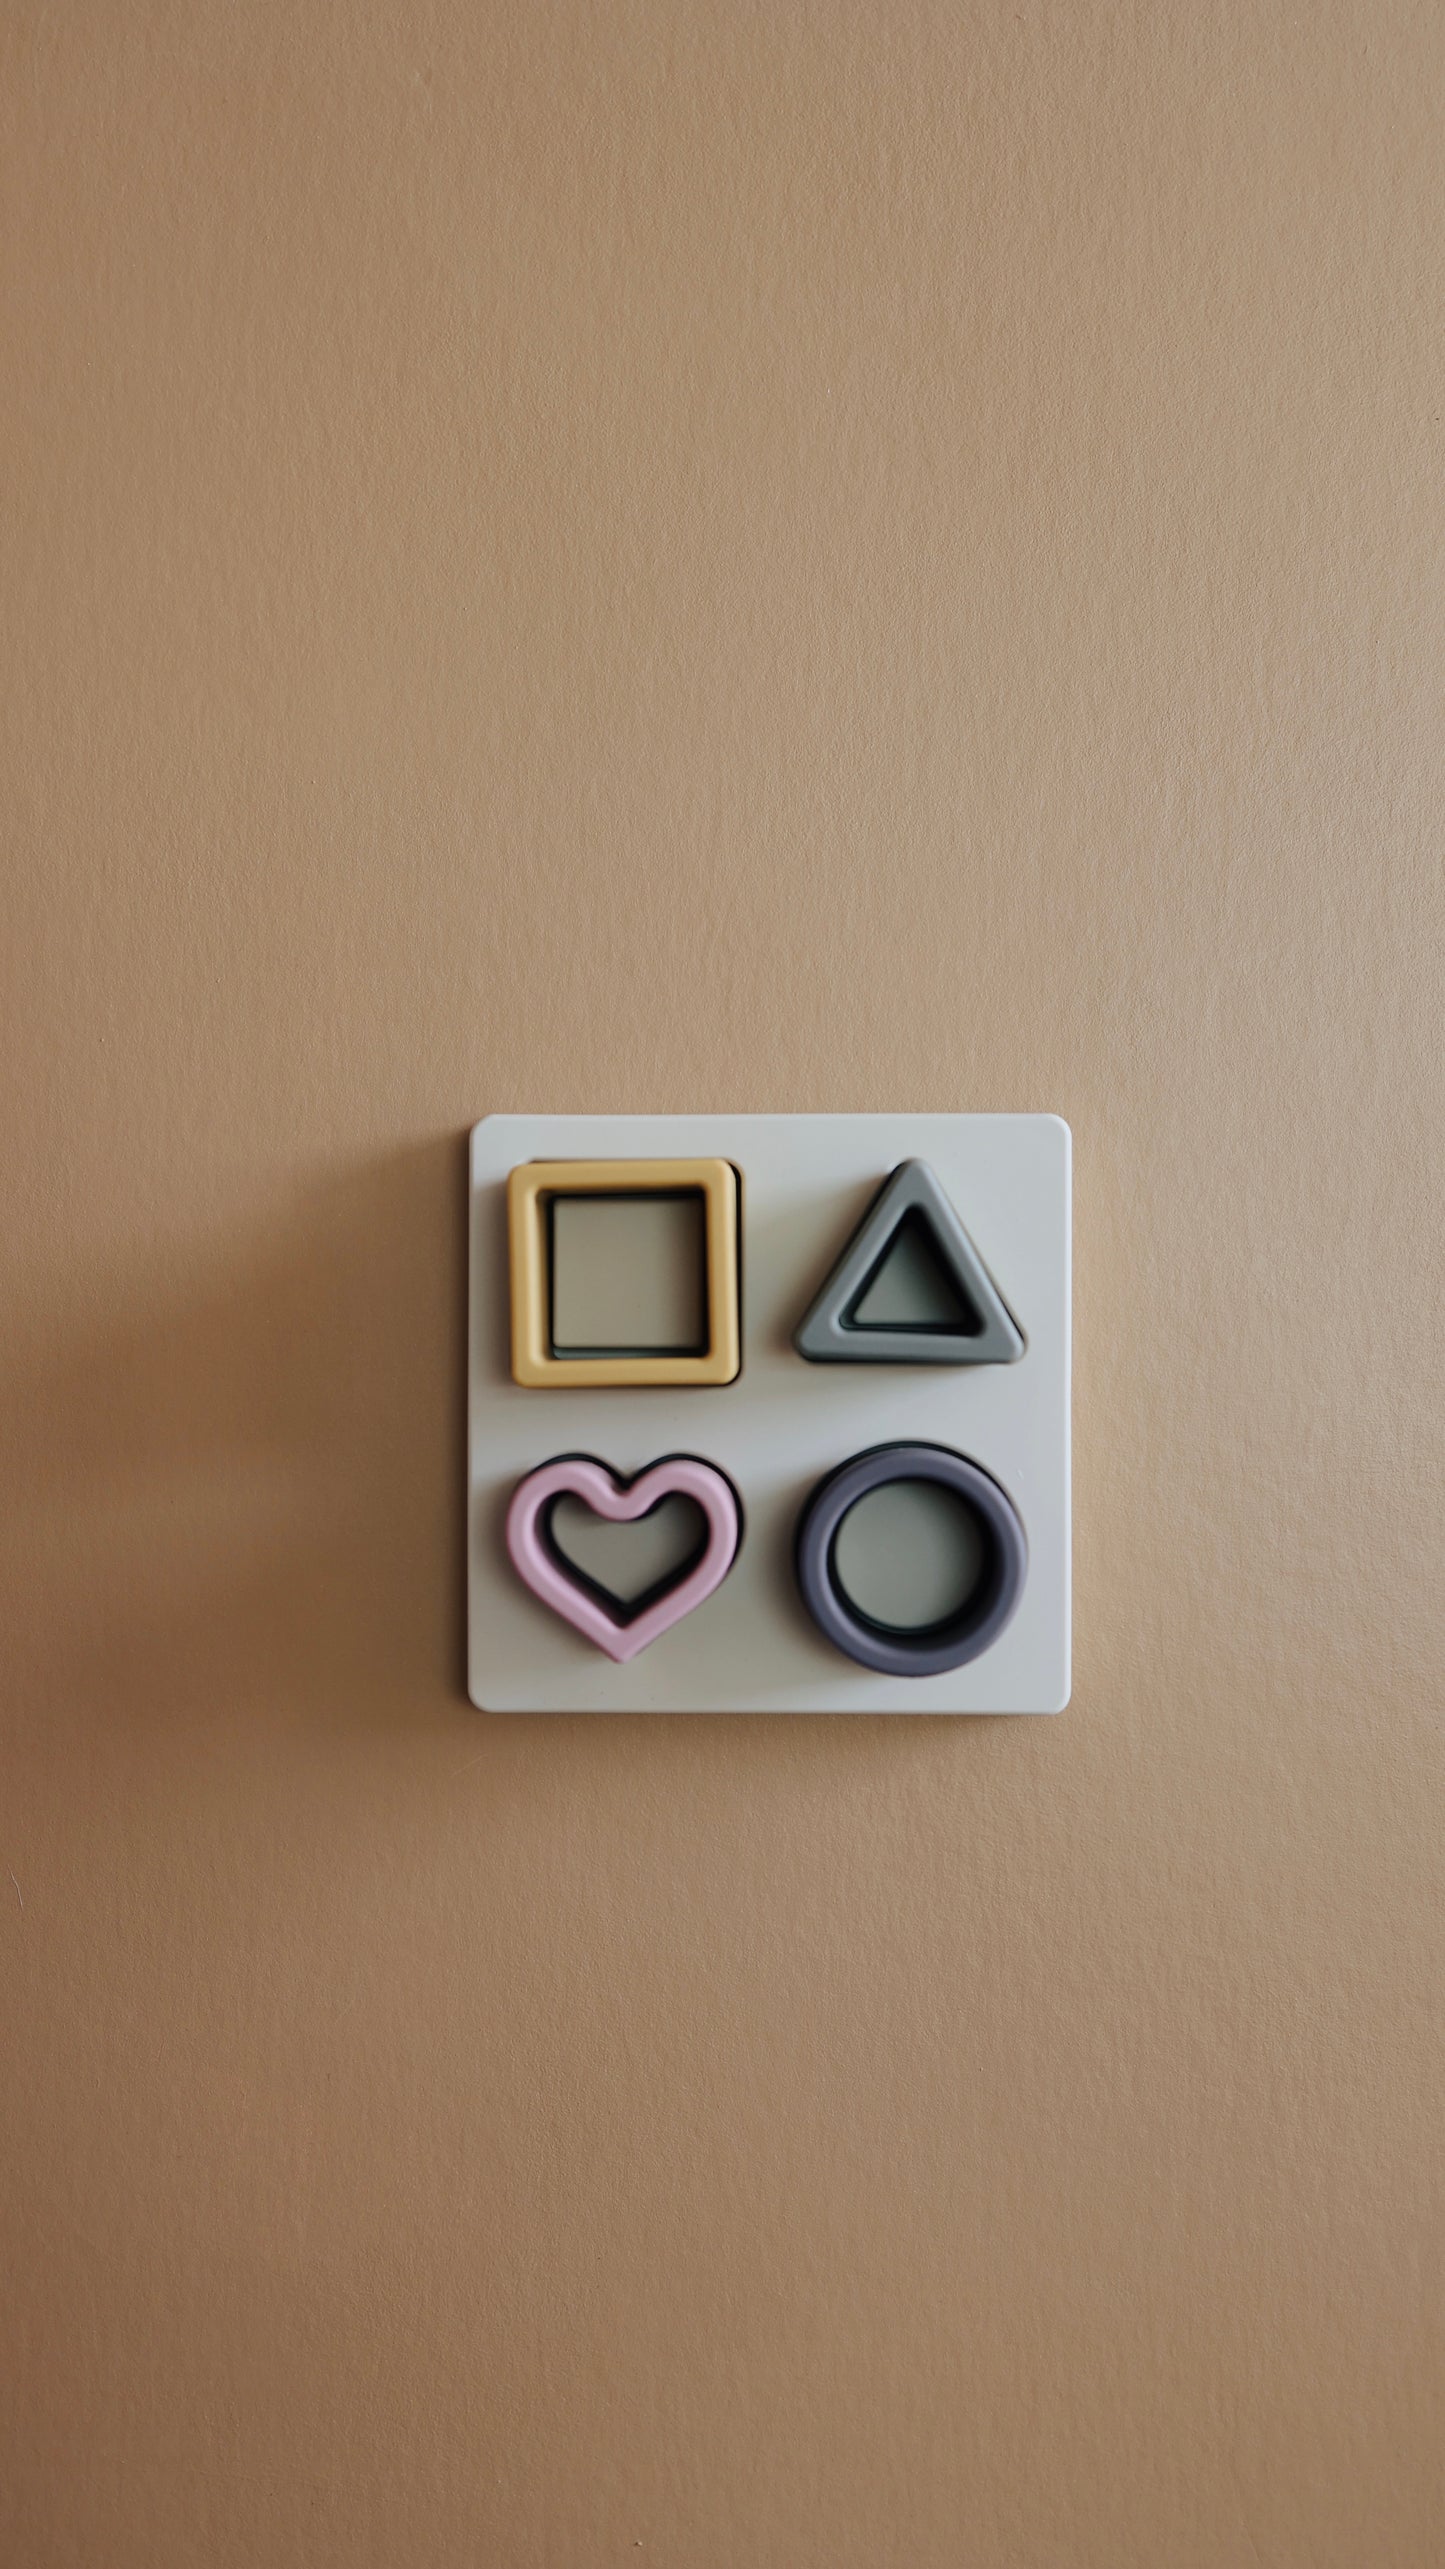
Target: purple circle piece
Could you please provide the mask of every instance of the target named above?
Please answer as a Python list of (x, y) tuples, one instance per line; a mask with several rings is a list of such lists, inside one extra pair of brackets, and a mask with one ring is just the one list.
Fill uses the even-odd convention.
[[(825, 1637), (862, 1667), (894, 1677), (926, 1677), (950, 1671), (976, 1659), (998, 1639), (1016, 1611), (1027, 1575), (1028, 1549), (1023, 1524), (1009, 1495), (981, 1466), (949, 1448), (919, 1443), (883, 1445), (850, 1458), (815, 1486), (799, 1519), (795, 1547), (796, 1582), (811, 1615)], [(960, 1610), (942, 1622), (909, 1630), (881, 1623), (861, 1613), (844, 1591), (835, 1569), (836, 1538), (845, 1516), (860, 1499), (885, 1486), (902, 1481), (935, 1482), (967, 1503), (979, 1525), (985, 1553), (980, 1577)]]

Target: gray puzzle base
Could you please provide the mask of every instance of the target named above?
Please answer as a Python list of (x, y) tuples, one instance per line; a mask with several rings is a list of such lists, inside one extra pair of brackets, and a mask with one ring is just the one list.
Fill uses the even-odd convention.
[[(1054, 1713), (1068, 1701), (1070, 1674), (1070, 1135), (1055, 1116), (566, 1117), (488, 1117), (472, 1133), (468, 1533), (469, 1691), (480, 1708), (501, 1712), (658, 1711)], [(726, 1156), (743, 1172), (743, 1373), (733, 1386), (684, 1390), (524, 1390), (510, 1381), (505, 1180), (512, 1165), (535, 1158)], [(793, 1528), (813, 1484), (853, 1453), (910, 1438), (946, 1444), (976, 1459), (1008, 1489), (1028, 1531), (1029, 1575), (1017, 1615), (995, 1646), (969, 1666), (928, 1679), (893, 1679), (857, 1668), (821, 1637), (797, 1595), (792, 1572)], [(530, 1595), (507, 1561), (501, 1529), (512, 1488), (525, 1473), (560, 1453), (590, 1452), (627, 1474), (679, 1450), (713, 1460), (739, 1487), (746, 1516), (742, 1551), (720, 1591), (627, 1666), (615, 1666)], [(932, 1165), (1028, 1340), (1019, 1363), (954, 1368), (807, 1364), (794, 1352), (791, 1335), (890, 1171), (911, 1157)]]

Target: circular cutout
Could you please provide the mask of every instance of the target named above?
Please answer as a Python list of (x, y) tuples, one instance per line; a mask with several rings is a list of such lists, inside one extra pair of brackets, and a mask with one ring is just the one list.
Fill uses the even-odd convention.
[[(947, 1448), (925, 1444), (899, 1444), (872, 1449), (850, 1459), (816, 1486), (802, 1512), (796, 1539), (796, 1570), (801, 1595), (819, 1629), (840, 1651), (871, 1671), (896, 1676), (929, 1676), (957, 1668), (980, 1656), (1002, 1633), (1018, 1605), (1027, 1572), (1027, 1541), (1017, 1510), (1000, 1484), (972, 1460)], [(959, 1602), (942, 1618), (908, 1628), (874, 1619), (845, 1588), (839, 1566), (839, 1535), (849, 1512), (872, 1493), (902, 1482), (935, 1484), (967, 1508), (977, 1551), (974, 1574)]]
[(911, 1637), (951, 1622), (963, 1611), (988, 1567), (991, 1550), (987, 1531), (972, 1500), (937, 1480), (899, 1478), (871, 1488), (848, 1507), (834, 1535), (833, 1566), (836, 1585), (855, 1612), (870, 1624)]

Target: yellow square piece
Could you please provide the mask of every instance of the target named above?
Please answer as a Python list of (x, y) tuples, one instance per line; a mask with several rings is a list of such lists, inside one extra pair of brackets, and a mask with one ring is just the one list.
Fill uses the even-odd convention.
[[(508, 1178), (512, 1370), (514, 1380), (523, 1387), (720, 1386), (734, 1382), (740, 1371), (738, 1172), (729, 1161), (705, 1159), (536, 1161), (513, 1167)], [(696, 1193), (703, 1200), (705, 1232), (705, 1344), (701, 1351), (558, 1355), (552, 1329), (551, 1204), (564, 1197), (672, 1195)]]

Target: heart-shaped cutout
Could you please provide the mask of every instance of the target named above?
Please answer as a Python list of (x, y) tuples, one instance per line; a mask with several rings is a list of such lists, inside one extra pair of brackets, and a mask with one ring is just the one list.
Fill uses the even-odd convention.
[[(513, 1565), (532, 1593), (618, 1663), (629, 1661), (713, 1594), (729, 1572), (741, 1539), (741, 1513), (736, 1491), (724, 1474), (695, 1455), (666, 1456), (629, 1480), (589, 1455), (556, 1457), (518, 1483), (509, 1506), (505, 1539)], [(629, 1524), (646, 1517), (667, 1498), (693, 1501), (703, 1519), (703, 1543), (631, 1603), (624, 1603), (563, 1553), (552, 1532), (552, 1514), (563, 1499), (576, 1499), (610, 1525)]]
[(548, 1528), (552, 1548), (562, 1556), (563, 1564), (621, 1618), (630, 1619), (681, 1579), (706, 1548), (707, 1526), (696, 1500), (673, 1491), (654, 1501), (643, 1516), (617, 1522), (597, 1513), (578, 1495), (566, 1490), (551, 1505)]

